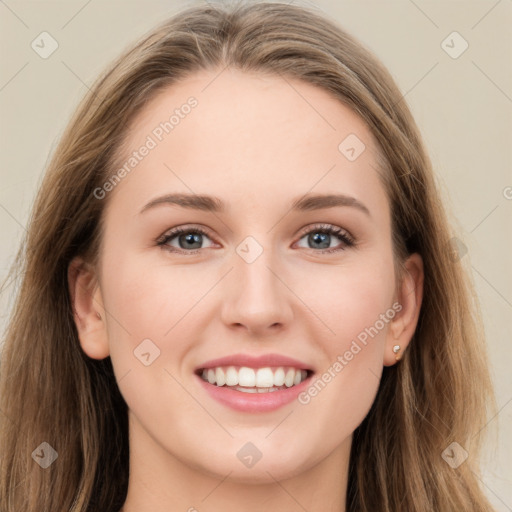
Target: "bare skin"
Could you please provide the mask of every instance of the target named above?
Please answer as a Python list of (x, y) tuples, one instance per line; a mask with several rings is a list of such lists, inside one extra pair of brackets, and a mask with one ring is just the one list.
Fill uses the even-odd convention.
[[(211, 512), (278, 510), (288, 512), (344, 511), (350, 449), (353, 433), (369, 411), (377, 391), (383, 366), (396, 364), (395, 344), (404, 352), (415, 330), (422, 298), (423, 264), (417, 253), (407, 260), (407, 272), (397, 289), (391, 242), (390, 206), (376, 163), (377, 146), (364, 121), (325, 91), (303, 82), (228, 69), (197, 73), (161, 92), (136, 118), (125, 148), (127, 159), (170, 114), (194, 95), (198, 103), (102, 200), (108, 202), (99, 266), (95, 269), (76, 258), (71, 265), (70, 284), (81, 347), (92, 358), (111, 357), (119, 387), (129, 407), (130, 449), (130, 481), (123, 512), (167, 512), (171, 510)], [(304, 404), (296, 400), (274, 411), (261, 413), (238, 412), (209, 397), (193, 371), (205, 361), (237, 353), (256, 355), (276, 352), (308, 363), (318, 378), (350, 349), (366, 327), (385, 324), (349, 359), (321, 391)], [(163, 203), (142, 210), (154, 198), (173, 193), (217, 195), (225, 204), (224, 211), (212, 212)], [(292, 210), (292, 202), (307, 194), (342, 194), (357, 199), (368, 211), (350, 204), (305, 211)], [(198, 235), (196, 249), (190, 250), (179, 235), (159, 246), (157, 241), (176, 226), (205, 228), (207, 235)], [(350, 134), (356, 134), (366, 147), (352, 162), (337, 147)], [(147, 367), (133, 353), (145, 338), (161, 350), (158, 357)], [(261, 459), (249, 469), (236, 454), (249, 441), (261, 452)], [(250, 235), (254, 240), (248, 251), (263, 250), (250, 264), (236, 250)], [(350, 245), (336, 234), (325, 235), (326, 248), (318, 240), (325, 225), (337, 227), (355, 243)], [(398, 303), (391, 320), (375, 323)]]

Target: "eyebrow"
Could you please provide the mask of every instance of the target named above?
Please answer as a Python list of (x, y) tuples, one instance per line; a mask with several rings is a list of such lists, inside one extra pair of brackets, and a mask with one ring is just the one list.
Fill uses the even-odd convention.
[[(215, 196), (195, 194), (176, 193), (174, 194), (167, 194), (153, 199), (142, 208), (141, 213), (160, 205), (176, 205), (186, 208), (210, 212), (216, 212), (220, 213), (225, 211), (225, 204), (221, 199)], [(298, 211), (309, 211), (328, 208), (339, 207), (353, 207), (361, 211), (370, 217), (370, 212), (368, 208), (356, 198), (343, 194), (307, 194), (294, 200), (291, 204), (291, 210)]]

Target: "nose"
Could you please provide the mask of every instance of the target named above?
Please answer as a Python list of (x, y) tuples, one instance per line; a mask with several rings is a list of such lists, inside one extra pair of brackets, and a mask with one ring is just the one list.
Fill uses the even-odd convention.
[(263, 336), (273, 333), (290, 325), (293, 315), (292, 306), (293, 294), (287, 284), (282, 271), (271, 254), (272, 250), (266, 249), (253, 261), (244, 258), (242, 253), (233, 255), (234, 267), (225, 283), (224, 298), (221, 317), (225, 325), (232, 329), (244, 330), (249, 334), (255, 336)]

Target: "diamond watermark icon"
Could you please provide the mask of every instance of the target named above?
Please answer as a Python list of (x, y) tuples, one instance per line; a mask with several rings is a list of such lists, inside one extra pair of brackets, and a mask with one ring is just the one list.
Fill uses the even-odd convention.
[(237, 246), (236, 250), (237, 254), (249, 264), (255, 261), (263, 252), (263, 247), (258, 243), (254, 237), (248, 236)]
[(47, 32), (43, 31), (31, 42), (31, 47), (41, 58), (46, 59), (50, 57), (57, 49), (59, 46), (57, 41)]
[(54, 450), (53, 447), (46, 442), (43, 442), (33, 451), (31, 455), (34, 461), (38, 463), (43, 469), (47, 468), (57, 459), (58, 455), (57, 451)]
[(355, 134), (351, 133), (339, 144), (338, 149), (349, 161), (353, 162), (363, 153), (366, 148), (365, 144), (358, 138)]
[(447, 250), (450, 258), (454, 263), (459, 261), (461, 258), (467, 254), (468, 250), (467, 246), (459, 239), (456, 237), (452, 237), (449, 241), (447, 245)]
[(468, 457), (468, 453), (458, 442), (452, 442), (442, 453), (442, 457), (451, 467), (455, 469), (459, 467)]
[(441, 43), (441, 48), (453, 59), (457, 59), (466, 51), (469, 46), (468, 42), (456, 31), (452, 31)]
[(253, 467), (262, 457), (262, 453), (252, 442), (247, 442), (237, 453), (238, 459), (249, 469)]
[(160, 350), (156, 344), (149, 339), (144, 339), (134, 350), (134, 354), (136, 358), (140, 360), (145, 366), (151, 365), (160, 355)]

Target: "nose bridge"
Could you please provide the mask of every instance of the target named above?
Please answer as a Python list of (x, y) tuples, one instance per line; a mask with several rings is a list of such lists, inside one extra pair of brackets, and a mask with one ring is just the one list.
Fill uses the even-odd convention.
[[(233, 260), (234, 269), (231, 273), (230, 285), (223, 304), (223, 319), (228, 324), (242, 324), (249, 330), (254, 332), (263, 330), (276, 324), (285, 324), (289, 322), (291, 317), (291, 307), (288, 289), (278, 277), (279, 265), (275, 247), (271, 247), (270, 237), (265, 238), (266, 242), (265, 246), (257, 240), (255, 236), (247, 236), (235, 249)], [(260, 240), (264, 237), (260, 236)]]

